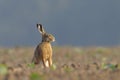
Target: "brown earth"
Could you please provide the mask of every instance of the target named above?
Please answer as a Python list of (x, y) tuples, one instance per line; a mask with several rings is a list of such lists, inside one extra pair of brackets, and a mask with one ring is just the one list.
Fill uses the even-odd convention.
[[(33, 56), (34, 50), (34, 48), (23, 47), (5, 48), (0, 47), (0, 80), (120, 80), (120, 47), (69, 47), (63, 46), (61, 47), (53, 47), (53, 52), (54, 50), (53, 57), (53, 66), (50, 68), (43, 68), (43, 67), (42, 63), (36, 66), (33, 64), (31, 62)], [(3, 70), (3, 66), (5, 67), (6, 71)]]

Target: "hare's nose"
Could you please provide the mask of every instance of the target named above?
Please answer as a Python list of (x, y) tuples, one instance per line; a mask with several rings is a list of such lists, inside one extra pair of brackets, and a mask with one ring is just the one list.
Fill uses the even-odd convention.
[(52, 41), (53, 43), (55, 41), (55, 37)]

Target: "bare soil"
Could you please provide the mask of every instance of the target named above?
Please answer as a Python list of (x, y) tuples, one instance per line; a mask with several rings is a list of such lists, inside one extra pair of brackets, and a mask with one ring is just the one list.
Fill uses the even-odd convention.
[[(120, 47), (75, 47), (65, 46), (59, 47), (55, 46), (57, 47), (53, 47), (53, 52), (54, 50), (53, 57), (53, 66), (49, 68), (43, 68), (43, 66), (41, 62), (40, 64), (35, 66), (35, 65), (31, 63), (32, 58), (34, 53), (34, 48), (27, 47), (23, 47), (5, 48), (0, 47), (0, 80), (120, 80)], [(6, 70), (6, 71), (1, 68), (2, 65), (2, 67), (4, 66)]]

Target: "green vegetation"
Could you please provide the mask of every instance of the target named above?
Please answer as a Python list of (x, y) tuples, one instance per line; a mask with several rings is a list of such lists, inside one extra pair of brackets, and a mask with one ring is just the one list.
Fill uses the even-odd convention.
[(67, 58), (71, 58), (71, 55), (68, 53), (66, 53), (65, 56)]
[(35, 68), (35, 64), (34, 63), (30, 63), (26, 65), (31, 68)]
[(7, 72), (7, 66), (3, 64), (0, 64), (0, 74), (3, 75), (7, 74), (8, 70)]
[(102, 64), (102, 69), (109, 69), (113, 70), (118, 69), (117, 66), (118, 65), (110, 64)]
[(84, 52), (82, 49), (78, 48), (74, 48), (74, 50), (76, 53), (83, 54)]
[(70, 67), (71, 66), (65, 65), (63, 67), (64, 71), (68, 73), (74, 70)]
[(107, 63), (106, 62), (107, 58), (103, 58), (101, 65), (101, 68), (104, 69), (109, 69), (113, 70), (118, 69), (118, 65), (117, 64)]
[(30, 80), (45, 80), (45, 79), (44, 75), (40, 75), (39, 73), (31, 73), (30, 78)]
[(97, 53), (104, 53), (105, 50), (106, 52), (106, 48), (100, 47), (99, 46), (96, 50)]
[(49, 68), (52, 70), (56, 70), (57, 66), (55, 64), (51, 64), (53, 65)]

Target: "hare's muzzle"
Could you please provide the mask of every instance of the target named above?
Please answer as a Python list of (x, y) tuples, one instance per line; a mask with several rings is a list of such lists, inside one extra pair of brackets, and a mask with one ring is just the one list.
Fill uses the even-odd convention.
[(52, 41), (53, 43), (55, 41), (55, 37)]

